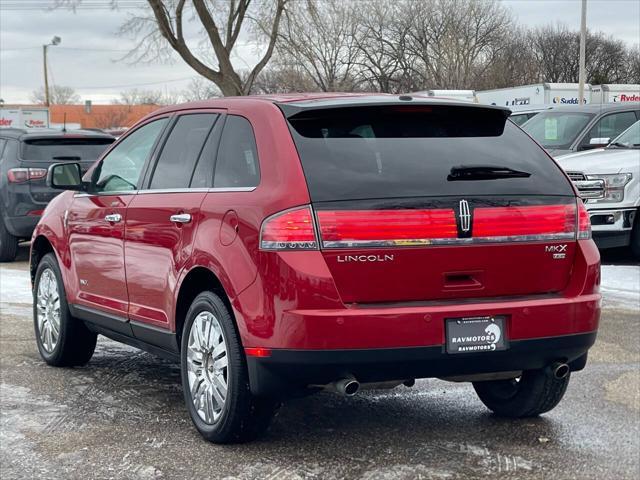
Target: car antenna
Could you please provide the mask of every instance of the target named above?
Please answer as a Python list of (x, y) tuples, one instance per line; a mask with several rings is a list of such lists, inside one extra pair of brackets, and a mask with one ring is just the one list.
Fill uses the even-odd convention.
[(62, 132), (66, 133), (67, 132), (66, 125), (66, 112), (64, 112), (63, 117), (63, 125)]

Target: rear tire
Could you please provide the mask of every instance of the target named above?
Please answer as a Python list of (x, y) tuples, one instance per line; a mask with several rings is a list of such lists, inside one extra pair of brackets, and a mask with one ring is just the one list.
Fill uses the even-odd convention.
[(640, 210), (635, 211), (635, 217), (634, 224), (631, 235), (631, 239), (630, 248), (632, 254), (635, 260), (640, 260)]
[(267, 429), (278, 407), (278, 403), (271, 399), (254, 397), (250, 390), (245, 355), (233, 320), (229, 311), (220, 297), (211, 292), (203, 292), (194, 299), (186, 317), (181, 343), (181, 375), (185, 402), (191, 418), (196, 428), (206, 440), (216, 443), (239, 443), (253, 440)]
[(98, 335), (90, 331), (82, 321), (71, 316), (68, 306), (63, 282), (56, 258), (52, 252), (43, 257), (37, 267), (34, 284), (34, 302), (33, 306), (34, 326), (37, 346), (41, 356), (46, 363), (53, 366), (64, 367), (85, 365), (93, 355)]
[(533, 417), (552, 410), (562, 399), (569, 383), (570, 373), (562, 379), (557, 379), (547, 369), (525, 371), (519, 379), (507, 380), (497, 380), (472, 383), (478, 396), (485, 406), (500, 416), (514, 418)]
[(4, 222), (0, 217), (0, 262), (11, 262), (15, 260), (17, 254), (18, 246), (18, 238), (10, 234), (6, 228)]

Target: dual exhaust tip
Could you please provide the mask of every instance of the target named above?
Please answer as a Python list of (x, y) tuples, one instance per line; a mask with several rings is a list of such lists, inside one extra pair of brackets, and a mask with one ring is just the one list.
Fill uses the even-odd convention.
[[(332, 384), (330, 389), (335, 391), (340, 394), (348, 397), (352, 397), (357, 394), (360, 389), (360, 384), (354, 377), (350, 376), (338, 380)], [(556, 379), (560, 380), (566, 378), (570, 372), (570, 368), (568, 364), (559, 362), (557, 362), (550, 365), (548, 368), (549, 373)], [(407, 380), (403, 382), (389, 382), (394, 384), (394, 386), (402, 383), (408, 387), (414, 386), (415, 380)]]

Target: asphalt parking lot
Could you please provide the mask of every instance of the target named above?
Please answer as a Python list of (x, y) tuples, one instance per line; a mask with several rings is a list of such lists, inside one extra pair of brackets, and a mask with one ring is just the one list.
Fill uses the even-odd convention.
[(640, 304), (634, 278), (640, 283), (640, 268), (619, 252), (604, 257), (604, 264), (615, 264), (614, 277), (621, 268), (628, 276), (606, 288), (600, 333), (586, 369), (574, 375), (564, 400), (553, 412), (536, 419), (510, 421), (494, 417), (477, 399), (470, 385), (423, 379), (412, 388), (401, 387), (390, 391), (364, 392), (350, 399), (327, 393), (285, 403), (266, 437), (248, 445), (218, 446), (205, 442), (191, 425), (183, 404), (178, 366), (100, 336), (94, 359), (84, 368), (58, 369), (46, 366), (39, 358), (34, 341), (30, 307), (16, 289), (29, 283), (25, 248), (18, 262), (0, 267), (0, 352), (0, 421), (0, 478), (117, 479), (214, 478), (239, 479), (459, 479), (474, 478), (635, 479), (640, 477)]

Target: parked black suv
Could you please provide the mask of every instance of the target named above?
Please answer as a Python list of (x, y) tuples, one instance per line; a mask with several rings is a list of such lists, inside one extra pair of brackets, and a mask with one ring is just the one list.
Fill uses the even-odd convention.
[(46, 186), (45, 180), (50, 164), (68, 161), (80, 163), (85, 171), (116, 138), (102, 132), (78, 130), (64, 132), (59, 130), (31, 130), (8, 128), (0, 130), (0, 262), (12, 261), (16, 256), (18, 240), (29, 239), (45, 207), (59, 192)]

